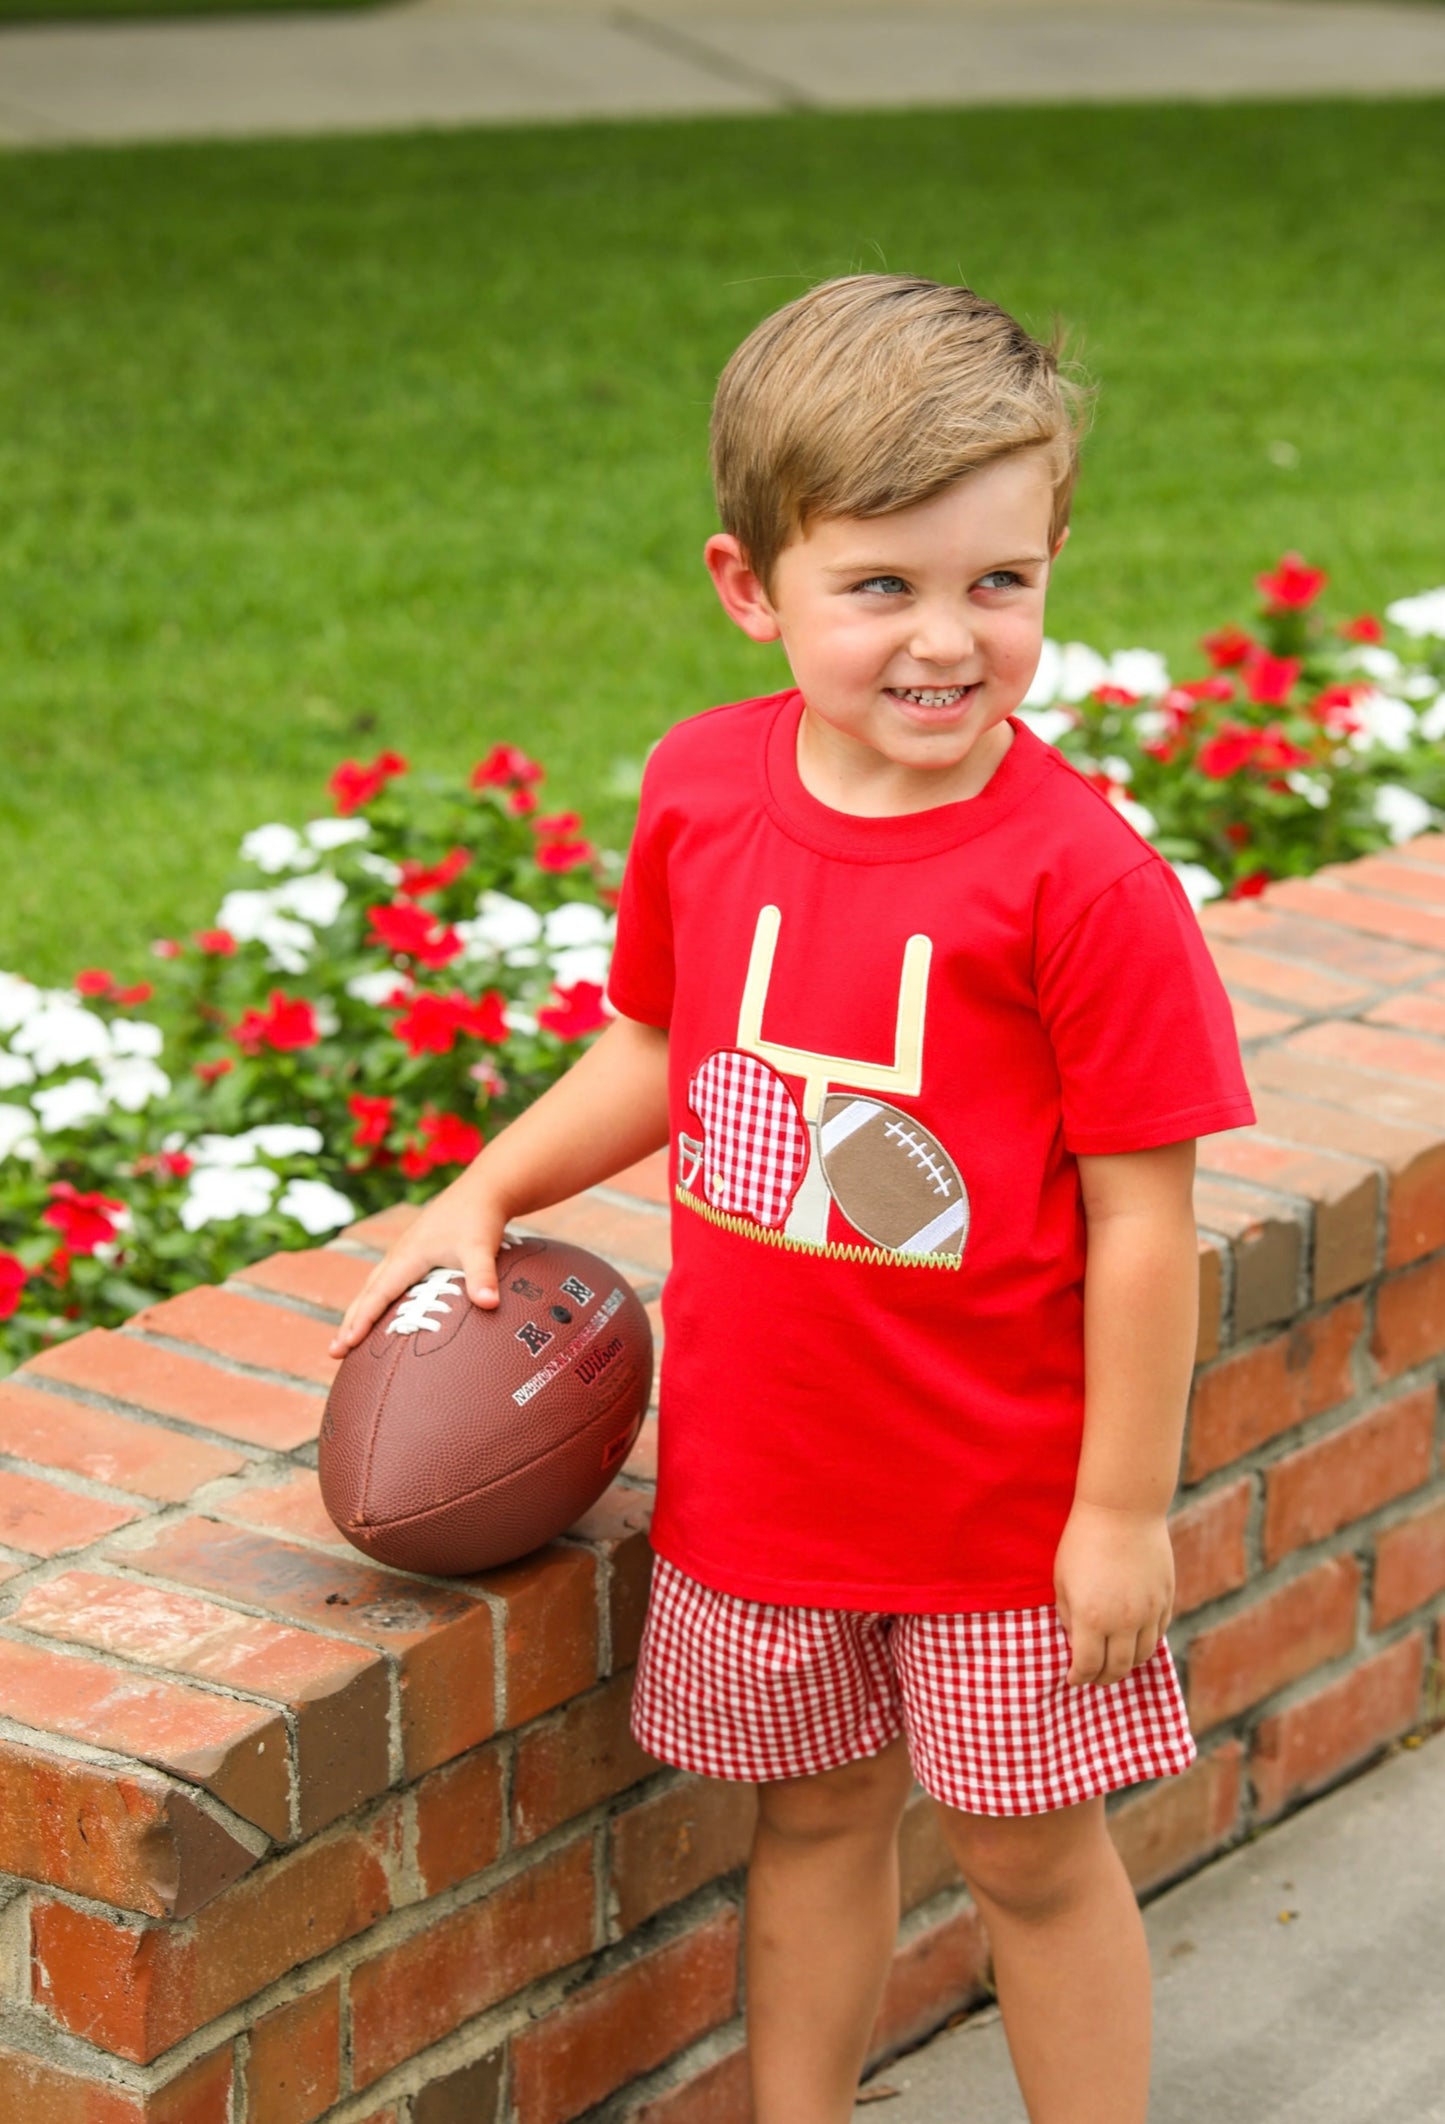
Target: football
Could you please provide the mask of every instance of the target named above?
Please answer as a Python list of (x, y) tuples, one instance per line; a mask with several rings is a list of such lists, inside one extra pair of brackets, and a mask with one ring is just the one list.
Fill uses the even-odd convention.
[(842, 1093), (825, 1098), (819, 1125), (819, 1144), (824, 1173), (836, 1204), (855, 1230), (878, 1245), (903, 1253), (960, 1256), (967, 1236), (969, 1216), (968, 1194), (956, 1165), (935, 1137), (914, 1117), (889, 1104), (857, 1094)]
[(325, 1508), (346, 1539), (376, 1561), (429, 1575), (464, 1575), (514, 1561), (570, 1527), (609, 1486), (636, 1438), (648, 1404), (653, 1364), (651, 1325), (636, 1292), (604, 1260), (580, 1247), (547, 1239), (508, 1236), (497, 1256), (500, 1304), (486, 1311), (470, 1302), (460, 1270), (436, 1268), (393, 1303), (341, 1363), (329, 1396), (321, 1430), (318, 1473)]

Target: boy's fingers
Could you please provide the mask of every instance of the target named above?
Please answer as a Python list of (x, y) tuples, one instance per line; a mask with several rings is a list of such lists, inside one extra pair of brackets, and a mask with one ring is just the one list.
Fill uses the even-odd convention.
[(405, 1257), (389, 1256), (374, 1269), (345, 1315), (331, 1345), (331, 1354), (341, 1356), (364, 1339), (389, 1304), (423, 1276), (428, 1270)]
[(493, 1251), (485, 1247), (464, 1247), (461, 1251), (461, 1266), (469, 1299), (475, 1304), (487, 1307), (495, 1306), (499, 1300), (498, 1282)]

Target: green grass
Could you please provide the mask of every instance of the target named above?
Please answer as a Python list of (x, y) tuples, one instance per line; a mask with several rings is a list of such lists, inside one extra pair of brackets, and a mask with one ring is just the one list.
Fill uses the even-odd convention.
[[(246, 827), (318, 809), (332, 763), (389, 744), (428, 766), (460, 771), (497, 737), (527, 745), (614, 845), (628, 816), (608, 777), (682, 713), (780, 682), (781, 664), (731, 631), (711, 599), (698, 551), (713, 522), (704, 461), (708, 400), (720, 363), (756, 318), (819, 276), (861, 266), (965, 277), (1045, 331), (1055, 311), (1073, 324), (1102, 393), (1069, 544), (1051, 594), (1050, 631), (1109, 648), (1143, 642), (1184, 660), (1201, 629), (1247, 612), (1252, 574), (1291, 545), (1331, 571), (1343, 607), (1356, 610), (1438, 582), (1441, 317), (1432, 253), (1441, 218), (1440, 102), (837, 115), (7, 157), (0, 257), (0, 965), (55, 979), (88, 962), (138, 969), (148, 938), (207, 920)], [(1293, 470), (1270, 459), (1279, 441), (1299, 451)]]

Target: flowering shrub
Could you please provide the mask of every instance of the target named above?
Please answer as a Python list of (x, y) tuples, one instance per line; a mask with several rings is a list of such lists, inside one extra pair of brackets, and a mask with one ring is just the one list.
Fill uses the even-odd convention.
[(329, 783), (336, 814), (294, 827), (260, 826), (242, 842), (243, 872), (208, 926), (186, 940), (158, 940), (152, 979), (125, 985), (102, 968), (81, 970), (69, 991), (47, 991), (0, 973), (0, 1370), (69, 1332), (121, 1320), (141, 1305), (329, 1232), (396, 1199), (428, 1194), (477, 1154), (487, 1133), (539, 1095), (605, 1020), (603, 997), (620, 858), (595, 851), (576, 812), (541, 812), (542, 768), (514, 747), (497, 745), (461, 789), (411, 776), (397, 753), (341, 764)]
[(1445, 589), (1397, 602), (1386, 610), (1404, 653), (1386, 644), (1384, 623), (1368, 614), (1327, 626), (1317, 607), (1327, 577), (1290, 553), (1256, 582), (1260, 604), (1254, 629), (1226, 628), (1204, 638), (1208, 673), (1175, 683), (1157, 654), (1125, 650), (1107, 663), (1082, 644), (1048, 645), (1025, 706), (1025, 718), (1094, 780), (1172, 863), (1194, 900), (1258, 893), (1272, 878), (1298, 875), (1419, 833), (1445, 809)]

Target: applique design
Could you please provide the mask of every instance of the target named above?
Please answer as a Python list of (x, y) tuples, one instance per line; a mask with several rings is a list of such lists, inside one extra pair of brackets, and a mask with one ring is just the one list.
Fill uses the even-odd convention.
[[(702, 1138), (679, 1135), (678, 1198), (719, 1225), (787, 1247), (848, 1257), (958, 1267), (968, 1232), (969, 1206), (964, 1180), (949, 1153), (917, 1118), (871, 1093), (916, 1096), (921, 1087), (931, 939), (921, 934), (907, 939), (899, 979), (893, 1062), (878, 1063), (790, 1046), (766, 1038), (763, 1020), (781, 922), (781, 910), (769, 904), (759, 911), (739, 1015), (737, 1046), (709, 1054), (689, 1082), (689, 1104), (701, 1123)], [(870, 1246), (838, 1245), (826, 1237), (832, 1203)], [(796, 1099), (785, 1078), (801, 1079), (802, 1097)]]

